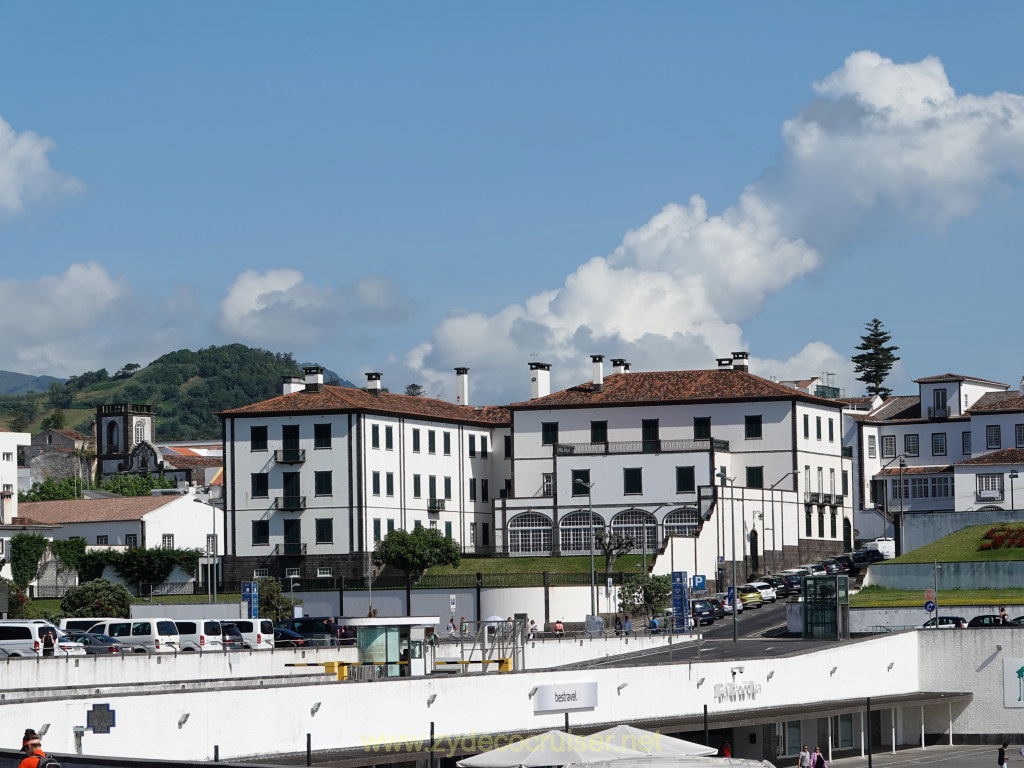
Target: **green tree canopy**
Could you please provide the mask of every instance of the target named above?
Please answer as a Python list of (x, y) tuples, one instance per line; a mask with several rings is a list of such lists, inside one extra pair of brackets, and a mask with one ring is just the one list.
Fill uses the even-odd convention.
[(262, 618), (268, 618), (276, 622), (289, 618), (292, 614), (292, 608), (297, 605), (301, 605), (303, 601), (297, 598), (293, 600), (284, 595), (281, 583), (277, 579), (269, 577), (257, 578), (258, 588), (259, 613)]
[(51, 382), (48, 387), (47, 394), (48, 401), (52, 408), (59, 409), (63, 409), (70, 408), (73, 402), (73, 391), (65, 384), (61, 382)]
[(621, 610), (630, 614), (640, 613), (648, 617), (661, 614), (668, 605), (671, 592), (671, 578), (667, 575), (651, 575), (644, 572), (631, 577), (621, 587), (619, 593), (619, 601)]
[(405, 387), (405, 395), (410, 396), (416, 396), (420, 397), (425, 396), (426, 392), (425, 388), (421, 385), (417, 383), (411, 383)]
[(605, 557), (605, 569), (607, 574), (611, 574), (615, 561), (622, 555), (627, 554), (636, 547), (636, 540), (632, 535), (615, 532), (611, 532), (606, 528), (601, 527), (594, 530), (595, 550)]
[(461, 553), (457, 542), (444, 536), (436, 528), (418, 527), (411, 532), (399, 529), (393, 530), (377, 543), (371, 558), (375, 565), (387, 565), (403, 571), (413, 579), (419, 578), (428, 568), (439, 565), (457, 566), (461, 559)]
[(27, 432), (29, 424), (29, 419), (25, 412), (19, 409), (14, 411), (11, 415), (8, 421), (9, 429), (14, 432)]
[(60, 430), (64, 429), (65, 423), (65, 416), (63, 410), (57, 409), (43, 419), (40, 426), (45, 430), (48, 429)]
[(861, 338), (863, 342), (854, 348), (862, 353), (854, 356), (850, 359), (854, 364), (854, 372), (859, 375), (857, 380), (865, 383), (868, 394), (887, 398), (893, 391), (883, 385), (893, 366), (901, 358), (894, 354), (900, 347), (888, 344), (891, 340), (891, 334), (885, 330), (881, 321), (875, 318), (865, 325), (867, 332)]
[(127, 618), (130, 614), (130, 607), (133, 597), (123, 584), (114, 584), (106, 579), (98, 578), (69, 589), (61, 603), (61, 610), (65, 617), (98, 617)]

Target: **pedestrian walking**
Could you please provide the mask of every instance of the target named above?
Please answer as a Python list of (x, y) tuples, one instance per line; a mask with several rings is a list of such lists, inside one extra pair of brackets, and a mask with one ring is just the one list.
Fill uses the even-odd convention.
[(632, 632), (632, 626), (631, 617), (627, 615), (624, 622), (623, 629), (626, 636), (630, 636)]
[(812, 760), (812, 768), (829, 768), (826, 761), (820, 750), (820, 747), (816, 746)]
[(1006, 750), (1008, 746), (1008, 742), (1004, 742), (998, 751), (997, 765), (1002, 768), (1006, 768), (1008, 765), (1008, 759), (1006, 755)]
[(729, 741), (725, 741), (722, 748), (722, 756), (726, 758), (731, 758), (732, 756), (731, 745)]
[(46, 757), (46, 753), (41, 749), (41, 737), (36, 731), (30, 728), (25, 730), (21, 751), (27, 756), (19, 763), (19, 768), (38, 768), (40, 762), (42, 758)]
[(537, 630), (537, 626), (535, 620), (531, 619), (529, 623), (528, 636), (528, 640), (534, 640)]
[(454, 639), (458, 634), (458, 629), (454, 619), (453, 615), (448, 622), (447, 633), (449, 638)]
[(803, 745), (798, 757), (798, 763), (797, 768), (810, 768), (811, 762), (811, 754), (807, 745)]

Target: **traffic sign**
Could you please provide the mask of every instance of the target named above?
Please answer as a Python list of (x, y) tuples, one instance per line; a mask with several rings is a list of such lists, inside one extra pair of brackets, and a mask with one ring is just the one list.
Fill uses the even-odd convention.
[(694, 575), (692, 578), (692, 587), (694, 591), (706, 591), (706, 575)]
[(452, 594), (450, 596), (450, 612), (454, 615), (456, 608), (456, 595)]
[(925, 600), (929, 601), (933, 601), (936, 597), (936, 593), (934, 589), (928, 589), (924, 591), (924, 596)]
[(926, 611), (930, 612), (934, 612), (936, 607), (935, 603), (930, 600), (926, 601), (924, 606)]

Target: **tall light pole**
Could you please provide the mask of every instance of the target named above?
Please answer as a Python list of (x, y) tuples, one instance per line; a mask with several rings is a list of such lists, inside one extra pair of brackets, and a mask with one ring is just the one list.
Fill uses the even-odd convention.
[(795, 469), (783, 475), (780, 479), (770, 486), (771, 513), (772, 525), (772, 531), (773, 535), (772, 540), (772, 566), (771, 570), (773, 573), (775, 569), (776, 547), (776, 536), (775, 532), (776, 524), (775, 516), (774, 493), (775, 488), (786, 479), (798, 473), (800, 471)]
[(904, 500), (906, 493), (903, 483), (903, 471), (906, 466), (905, 459), (901, 456), (899, 466), (900, 507), (899, 543), (899, 548), (898, 555), (902, 555), (904, 551)]
[(937, 563), (937, 558), (933, 562), (933, 590), (935, 593), (934, 604), (935, 602), (935, 628), (939, 629), (939, 603), (938, 598), (937, 577), (938, 571), (943, 567)]
[(736, 546), (735, 515), (735, 488), (734, 484), (735, 478), (729, 478), (723, 470), (715, 474), (724, 482), (729, 482), (731, 490), (730, 496), (732, 539), (732, 580), (733, 596), (732, 601), (733, 633), (733, 641), (735, 644), (738, 640), (738, 615), (737, 604), (739, 600), (737, 577)]
[(590, 601), (591, 615), (596, 617), (596, 589), (595, 566), (595, 552), (594, 527), (592, 507), (592, 489), (595, 483), (589, 482), (587, 483), (580, 483), (588, 489), (588, 509), (590, 533)]
[(1013, 481), (1018, 478), (1018, 474), (1015, 468), (1009, 473), (1008, 477), (1010, 481), (1011, 499), (1011, 511), (1015, 511), (1014, 492), (1014, 485)]

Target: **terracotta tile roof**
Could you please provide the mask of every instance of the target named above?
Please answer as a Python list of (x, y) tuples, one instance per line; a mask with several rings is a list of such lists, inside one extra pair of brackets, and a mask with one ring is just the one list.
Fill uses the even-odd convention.
[(962, 382), (967, 381), (998, 386), (1006, 388), (1009, 385), (1002, 383), (980, 378), (950, 373), (946, 373), (938, 375), (916, 379), (913, 383), (931, 383), (954, 382)]
[(89, 438), (87, 436), (77, 431), (73, 430), (53, 430), (56, 432), (63, 435), (68, 438), (76, 441), (81, 440), (86, 440)]
[(318, 391), (301, 391), (218, 413), (220, 417), (252, 416), (282, 414), (328, 413), (359, 412), (492, 426), (509, 422), (508, 409), (504, 407), (492, 407), (477, 408), (453, 404), (439, 399), (391, 393), (374, 394), (362, 389), (325, 385)]
[(981, 465), (1024, 465), (1024, 449), (1020, 448), (1009, 448), (988, 453), (959, 462), (958, 465), (976, 466)]
[(164, 463), (176, 469), (182, 469), (214, 467), (219, 467), (223, 466), (224, 462), (222, 457), (212, 457), (192, 455), (163, 454)]
[(857, 396), (855, 397), (839, 397), (834, 399), (837, 401), (852, 406), (859, 406), (870, 405), (873, 399), (871, 396)]
[(1024, 398), (1018, 389), (1004, 392), (986, 393), (967, 410), (971, 413), (990, 412), (1011, 412), (1024, 411)]
[(18, 505), (18, 515), (14, 520), (20, 523), (26, 519), (43, 524), (58, 524), (139, 520), (146, 514), (158, 508), (181, 498), (179, 495), (169, 496), (122, 497), (97, 499), (84, 499), (38, 502), (25, 502)]
[(921, 417), (920, 397), (916, 395), (909, 396), (893, 396), (888, 398), (876, 409), (868, 415), (867, 419), (878, 421), (887, 421), (905, 419), (916, 419)]
[(0, 529), (5, 530), (13, 530), (20, 529), (31, 526), (36, 527), (54, 528), (59, 527), (59, 525), (43, 523), (20, 515), (14, 519), (17, 521), (9, 524), (0, 524)]
[[(945, 465), (943, 466), (927, 466), (903, 467), (902, 474), (903, 477), (949, 473), (953, 472), (953, 465)], [(876, 473), (876, 477), (882, 475), (888, 477), (901, 475), (899, 467), (890, 467), (882, 472)]]
[(779, 383), (770, 381), (744, 371), (728, 369), (620, 373), (605, 376), (600, 391), (595, 391), (593, 383), (587, 382), (534, 400), (511, 404), (511, 410), (568, 407), (608, 406), (657, 402), (662, 403), (767, 400), (799, 400), (838, 408), (842, 405), (831, 400), (816, 397)]

